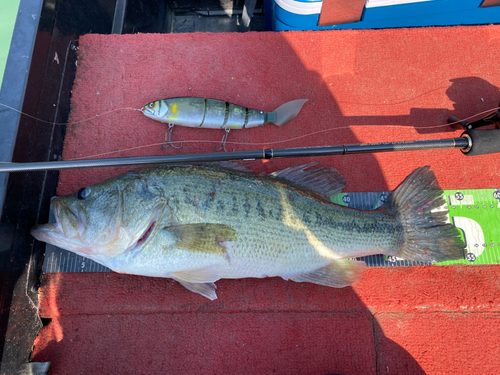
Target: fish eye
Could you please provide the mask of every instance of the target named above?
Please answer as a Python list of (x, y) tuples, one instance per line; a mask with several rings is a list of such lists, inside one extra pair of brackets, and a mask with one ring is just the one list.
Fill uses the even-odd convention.
[(148, 104), (148, 107), (152, 109), (155, 107), (155, 103), (153, 102), (152, 102)]
[(90, 195), (91, 189), (87, 187), (86, 187), (78, 190), (77, 194), (77, 198), (80, 200), (84, 200), (86, 198)]

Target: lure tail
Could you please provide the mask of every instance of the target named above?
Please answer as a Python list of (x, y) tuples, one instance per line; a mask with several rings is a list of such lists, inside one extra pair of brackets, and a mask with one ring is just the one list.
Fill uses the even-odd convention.
[(463, 250), (465, 245), (458, 229), (447, 222), (448, 210), (431, 211), (445, 204), (442, 192), (438, 185), (434, 172), (427, 166), (415, 170), (390, 196), (388, 200), (381, 208), (395, 215), (403, 228), (402, 241), (401, 247), (392, 255), (409, 260), (428, 262), (461, 259), (465, 258)]
[(300, 111), (302, 107), (309, 99), (297, 99), (299, 100), (294, 100), (286, 103), (282, 105), (274, 111), (267, 114), (267, 123), (273, 123), (279, 126), (281, 126), (292, 119), (297, 116)]

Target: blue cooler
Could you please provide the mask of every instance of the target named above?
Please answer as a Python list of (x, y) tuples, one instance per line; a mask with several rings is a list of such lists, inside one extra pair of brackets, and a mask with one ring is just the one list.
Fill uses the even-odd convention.
[(297, 30), (351, 29), (369, 29), (407, 27), (440, 26), (459, 25), (496, 24), (500, 23), (500, 6), (481, 7), (482, 0), (371, 0), (367, 0), (362, 18), (360, 22), (323, 26), (318, 26), (319, 17), (322, 7), (322, 0), (272, 0), (273, 10), (272, 26), (274, 31)]

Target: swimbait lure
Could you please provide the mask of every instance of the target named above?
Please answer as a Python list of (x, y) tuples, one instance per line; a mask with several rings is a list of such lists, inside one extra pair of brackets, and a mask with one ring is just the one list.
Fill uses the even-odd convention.
[(297, 116), (303, 106), (308, 99), (300, 99), (291, 101), (284, 104), (272, 112), (266, 112), (261, 110), (251, 109), (223, 101), (211, 99), (194, 97), (179, 97), (159, 100), (146, 104), (141, 110), (145, 116), (158, 121), (169, 124), (169, 130), (165, 137), (167, 144), (165, 148), (171, 146), (179, 149), (182, 145), (175, 147), (172, 143), (171, 136), (172, 130), (174, 125), (216, 129), (224, 129), (226, 133), (223, 138), (222, 142), (222, 146), (219, 150), (224, 149), (228, 134), (231, 129), (242, 129), (260, 126), (270, 123), (281, 126), (292, 119)]

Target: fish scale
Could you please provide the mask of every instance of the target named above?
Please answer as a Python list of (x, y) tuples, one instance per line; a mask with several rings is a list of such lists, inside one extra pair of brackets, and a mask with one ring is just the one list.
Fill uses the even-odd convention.
[[(214, 174), (214, 170), (193, 170), (189, 168), (181, 168), (167, 176), (170, 195), (169, 201), (173, 201), (179, 191), (183, 191), (178, 205), (168, 205), (178, 225), (205, 222), (231, 225), (238, 233), (237, 248), (231, 256), (229, 262), (220, 254), (209, 255), (182, 251), (169, 255), (158, 271), (147, 270), (151, 276), (162, 276), (169, 267), (169, 259), (181, 257), (187, 261), (178, 266), (197, 269), (216, 265), (218, 273), (227, 278), (291, 275), (316, 269), (325, 266), (332, 260), (373, 253), (374, 249), (395, 249), (401, 238), (395, 221), (388, 214), (347, 210), (313, 199), (290, 186), (264, 178), (243, 176), (237, 172)], [(160, 244), (153, 241), (140, 251), (149, 254), (147, 259), (141, 259), (141, 264), (146, 264)], [(352, 237), (360, 232), (357, 223), (367, 221), (366, 225), (374, 227), (371, 232), (365, 231), (353, 241)], [(266, 218), (261, 215), (259, 205), (271, 209), (276, 216)], [(136, 264), (126, 265), (120, 271), (131, 272)], [(393, 227), (392, 237), (386, 235), (384, 227)], [(225, 209), (213, 205), (214, 199), (223, 202)], [(307, 217), (315, 217), (313, 225), (306, 225)], [(314, 233), (313, 240), (310, 233)]]

